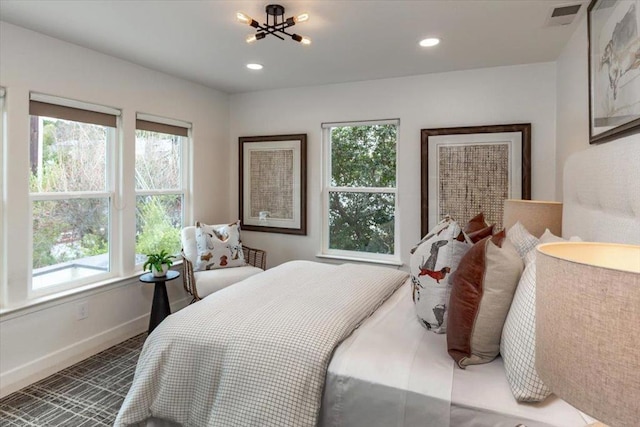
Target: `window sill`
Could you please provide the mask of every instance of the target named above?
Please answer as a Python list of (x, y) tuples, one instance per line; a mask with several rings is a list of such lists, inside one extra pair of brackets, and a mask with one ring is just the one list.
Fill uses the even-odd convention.
[(346, 261), (352, 261), (364, 263), (378, 264), (399, 267), (403, 266), (403, 262), (399, 259), (393, 260), (387, 260), (373, 259), (361, 257), (353, 256), (340, 255), (326, 254), (320, 253), (315, 255), (318, 258), (330, 259)]
[[(137, 283), (140, 275), (145, 272), (137, 270), (134, 274), (93, 283), (75, 288), (62, 291), (47, 295), (35, 297), (21, 302), (18, 304), (0, 309), (0, 322), (23, 316), (35, 312), (44, 310), (49, 308), (68, 303), (125, 286)], [(182, 262), (175, 262), (172, 269), (181, 268)]]

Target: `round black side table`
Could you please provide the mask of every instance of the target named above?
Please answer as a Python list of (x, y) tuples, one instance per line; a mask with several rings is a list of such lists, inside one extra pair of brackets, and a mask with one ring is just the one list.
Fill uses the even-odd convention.
[(149, 335), (171, 312), (165, 282), (173, 280), (179, 277), (180, 273), (172, 270), (168, 270), (165, 276), (160, 277), (156, 277), (151, 273), (147, 273), (140, 276), (139, 281), (146, 283), (154, 283), (155, 285), (153, 300), (148, 331)]

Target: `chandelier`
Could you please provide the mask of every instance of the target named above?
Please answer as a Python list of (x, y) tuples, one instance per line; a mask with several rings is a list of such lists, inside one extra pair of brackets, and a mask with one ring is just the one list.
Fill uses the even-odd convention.
[(308, 20), (309, 16), (306, 12), (294, 17), (290, 17), (284, 20), (285, 7), (275, 4), (266, 5), (266, 23), (262, 24), (240, 11), (236, 14), (238, 21), (249, 25), (257, 30), (256, 34), (251, 34), (246, 38), (247, 44), (265, 38), (268, 33), (284, 41), (284, 34), (292, 39), (305, 45), (309, 45), (312, 41), (308, 38), (294, 33), (292, 34), (285, 30), (297, 24)]

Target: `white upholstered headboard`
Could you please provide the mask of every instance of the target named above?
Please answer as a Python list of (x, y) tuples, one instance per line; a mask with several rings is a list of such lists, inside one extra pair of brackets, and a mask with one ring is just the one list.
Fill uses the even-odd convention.
[(565, 165), (564, 174), (563, 237), (578, 236), (587, 241), (614, 242), (640, 245), (640, 135), (633, 136), (589, 148), (571, 155)]

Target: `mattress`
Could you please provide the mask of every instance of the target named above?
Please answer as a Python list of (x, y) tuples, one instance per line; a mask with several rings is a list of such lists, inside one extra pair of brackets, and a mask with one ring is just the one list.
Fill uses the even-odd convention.
[(357, 330), (337, 348), (328, 369), (319, 427), (357, 427), (382, 426), (386, 427), (443, 426), (468, 427), (487, 426), (514, 426), (521, 423), (531, 427), (555, 426), (562, 427), (584, 426), (588, 420), (577, 410), (554, 395), (539, 404), (517, 404), (510, 390), (500, 357), (489, 364), (471, 366), (464, 370), (454, 367), (454, 363), (447, 353), (446, 336), (429, 332), (416, 321), (411, 295), (410, 284), (407, 282)]

